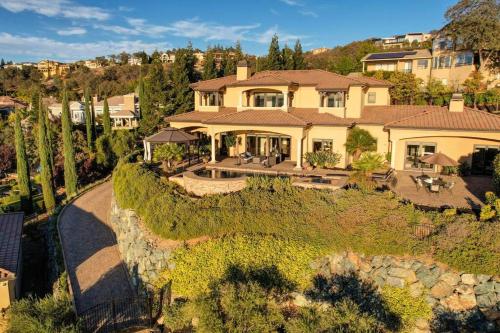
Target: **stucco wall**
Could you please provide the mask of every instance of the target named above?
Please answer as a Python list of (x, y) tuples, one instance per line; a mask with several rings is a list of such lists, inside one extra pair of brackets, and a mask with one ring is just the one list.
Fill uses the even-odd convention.
[(389, 150), (389, 134), (386, 130), (385, 132), (382, 125), (366, 125), (360, 124), (356, 126), (367, 131), (371, 134), (371, 135), (377, 139), (377, 153), (383, 154), (385, 155)]
[[(390, 98), (389, 89), (386, 87), (369, 87), (364, 94), (364, 105), (368, 106), (379, 105), (390, 105)], [(376, 97), (375, 103), (368, 103), (368, 94), (371, 93), (376, 93), (375, 97)]]
[(319, 139), (327, 139), (333, 141), (333, 151), (342, 154), (341, 162), (336, 166), (340, 168), (345, 168), (347, 164), (347, 157), (345, 145), (344, 146), (347, 136), (347, 127), (320, 126), (314, 126), (307, 131), (306, 138), (304, 142), (305, 146), (304, 153), (313, 151), (313, 141)]
[(16, 280), (14, 279), (6, 279), (1, 281), (0, 282), (0, 310), (3, 309), (9, 308), (11, 304), (16, 298)]
[[(187, 192), (192, 193), (197, 196), (202, 196), (206, 195), (219, 194), (234, 192), (239, 191), (246, 187), (246, 177), (230, 178), (223, 178), (215, 179), (204, 177), (198, 176), (191, 172), (185, 172), (183, 175), (182, 185), (186, 190)], [(176, 178), (175, 182), (179, 184), (181, 183)]]
[(409, 142), (423, 142), (436, 143), (436, 152), (441, 152), (460, 162), (466, 161), (470, 163), (474, 147), (474, 145), (500, 145), (500, 133), (488, 132), (475, 132), (453, 131), (442, 130), (440, 131), (391, 129), (390, 138), (396, 148), (395, 154), (395, 158), (393, 166), (398, 170), (404, 170), (404, 160), (406, 152), (406, 144)]

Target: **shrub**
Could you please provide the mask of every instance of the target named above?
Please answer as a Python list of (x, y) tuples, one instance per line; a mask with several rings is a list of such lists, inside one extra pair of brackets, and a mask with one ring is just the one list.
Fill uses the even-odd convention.
[(172, 262), (175, 266), (174, 270), (164, 272), (161, 277), (166, 281), (172, 281), (172, 288), (173, 292), (189, 297), (196, 296), (209, 291), (210, 284), (215, 281), (220, 280), (229, 269), (234, 266), (241, 267), (242, 271), (263, 269), (269, 267), (274, 267), (286, 280), (295, 285), (305, 287), (309, 282), (313, 272), (310, 263), (321, 254), (320, 249), (300, 242), (283, 240), (272, 236), (249, 236), (237, 235), (207, 241), (189, 248), (177, 249), (173, 255)]
[(324, 168), (334, 168), (340, 161), (342, 155), (331, 151), (319, 151), (315, 152), (308, 152), (304, 155), (306, 162), (315, 167)]
[(381, 296), (386, 303), (390, 311), (400, 318), (403, 330), (409, 330), (413, 328), (417, 319), (421, 318), (429, 320), (432, 316), (432, 309), (423, 296), (417, 297), (412, 296), (408, 287), (403, 288), (393, 287), (387, 285), (382, 288)]
[(346, 151), (354, 157), (354, 160), (357, 160), (362, 153), (368, 151), (375, 151), (377, 146), (377, 140), (366, 130), (362, 129), (358, 127), (355, 127), (350, 130), (345, 144), (346, 147)]
[(107, 170), (113, 167), (116, 159), (113, 151), (112, 144), (112, 140), (110, 136), (106, 135), (101, 135), (96, 141), (96, 157), (97, 163)]
[(485, 203), (488, 205), (494, 205), (497, 198), (497, 195), (496, 197), (495, 193), (489, 191), (485, 193)]
[(443, 211), (443, 215), (446, 217), (453, 217), (457, 215), (457, 209), (455, 208), (448, 208)]
[(383, 167), (384, 163), (384, 159), (383, 155), (373, 152), (365, 152), (360, 155), (359, 159), (353, 162), (353, 168), (362, 172), (370, 176), (372, 172)]
[(493, 183), (496, 194), (500, 196), (500, 153), (498, 153), (495, 158), (493, 162)]
[(184, 146), (173, 143), (167, 143), (156, 146), (153, 152), (153, 157), (155, 161), (162, 161), (165, 171), (171, 170), (175, 163), (182, 161), (185, 152), (184, 150)]
[(483, 205), (485, 206), (481, 207), (480, 216), (480, 221), (488, 221), (492, 219), (496, 216), (496, 212), (492, 207), (491, 205)]
[(18, 333), (65, 332), (63, 333), (80, 332), (79, 327), (76, 323), (76, 317), (73, 311), (69, 296), (67, 294), (60, 297), (48, 296), (41, 299), (28, 298), (22, 299), (13, 303), (10, 313), (10, 319), (8, 333)]

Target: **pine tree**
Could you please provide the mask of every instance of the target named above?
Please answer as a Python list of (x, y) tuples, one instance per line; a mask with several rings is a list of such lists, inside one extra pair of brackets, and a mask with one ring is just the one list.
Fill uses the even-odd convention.
[(144, 77), (143, 79), (142, 69), (140, 72), (139, 84), (138, 85), (139, 105), (140, 119), (142, 119), (143, 114), (145, 110), (146, 104), (147, 104), (145, 98)]
[(104, 100), (103, 111), (103, 115), (102, 119), (103, 123), (103, 131), (104, 135), (111, 135), (111, 122), (109, 108), (107, 97), (105, 97)]
[(62, 114), (62, 131), (64, 154), (64, 176), (66, 193), (67, 197), (73, 196), (77, 191), (77, 177), (72, 132), (72, 126), (68, 98), (66, 90), (65, 89), (63, 93)]
[(205, 60), (203, 68), (202, 78), (203, 80), (207, 80), (217, 78), (217, 68), (216, 66), (214, 54), (212, 50), (208, 50), (206, 53)]
[(298, 38), (295, 44), (293, 56), (294, 68), (299, 70), (301, 69), (305, 69), (305, 62), (304, 58), (301, 44), (299, 39)]
[(89, 150), (92, 151), (93, 149), (93, 143), (92, 122), (92, 118), (90, 102), (90, 96), (88, 87), (85, 91), (85, 115), (86, 129), (87, 145)]
[(293, 51), (285, 44), (285, 46), (282, 51), (283, 69), (287, 70), (291, 70), (295, 69), (294, 63), (294, 59), (293, 55), (294, 55)]
[(193, 110), (193, 92), (189, 86), (191, 82), (189, 75), (191, 68), (194, 64), (189, 57), (191, 57), (189, 49), (185, 50), (179, 50), (176, 52), (176, 56), (171, 74), (172, 87), (171, 91), (171, 95), (175, 111), (176, 114), (187, 112)]
[[(49, 150), (51, 150), (47, 143), (47, 129), (45, 125), (45, 121), (38, 121), (38, 151), (40, 162), (40, 171), (41, 183), (45, 207), (47, 212), (51, 212), (55, 206), (55, 200), (50, 160)], [(44, 119), (43, 114), (43, 110), (40, 106), (38, 119)]]
[(144, 90), (142, 100), (140, 100), (142, 117), (140, 124), (140, 132), (145, 135), (151, 135), (157, 129), (159, 124), (162, 120), (162, 118), (166, 113), (166, 108), (168, 104), (168, 84), (166, 75), (161, 64), (152, 64), (147, 75), (144, 80), (143, 87)]
[(29, 169), (28, 156), (27, 158), (25, 143), (21, 125), (21, 118), (20, 111), (15, 111), (15, 145), (16, 149), (17, 171), (19, 192), (21, 197), (21, 203), (22, 207), (25, 212), (30, 212), (32, 208), (32, 199), (30, 178)]
[(269, 48), (269, 53), (268, 51), (266, 67), (269, 70), (278, 70), (282, 69), (282, 61), (280, 49), (279, 44), (279, 40), (277, 34), (275, 34), (272, 38)]

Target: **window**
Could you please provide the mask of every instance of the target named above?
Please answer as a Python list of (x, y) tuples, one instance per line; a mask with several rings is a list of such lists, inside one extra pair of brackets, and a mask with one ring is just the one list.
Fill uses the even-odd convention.
[(283, 93), (256, 93), (254, 96), (254, 103), (255, 107), (282, 107), (284, 103), (284, 97)]
[(376, 70), (389, 71), (394, 71), (395, 69), (395, 64), (393, 63), (382, 63), (380, 64), (376, 64), (375, 67)]
[(327, 96), (327, 107), (344, 107), (344, 92), (337, 92), (333, 93), (329, 93)]
[(322, 151), (332, 151), (333, 145), (333, 140), (325, 139), (313, 139), (313, 152)]
[(428, 60), (426, 59), (419, 59), (417, 64), (417, 68), (420, 69), (426, 69), (428, 66)]
[(451, 66), (451, 56), (441, 56), (439, 57), (434, 57), (433, 60), (433, 68), (450, 68)]
[(464, 53), (458, 54), (456, 60), (455, 65), (456, 67), (468, 65), (472, 65), (473, 63), (473, 54), (469, 52)]
[(420, 162), (420, 158), (423, 156), (432, 154), (436, 152), (436, 143), (412, 142), (406, 145), (405, 160), (404, 169), (433, 169), (434, 165), (429, 164)]
[(370, 104), (376, 103), (376, 93), (374, 92), (370, 92), (369, 91), (368, 96), (367, 102)]
[(406, 61), (408, 62), (404, 62), (404, 70), (402, 70), (406, 73), (411, 73), (412, 71), (412, 62), (410, 61)]

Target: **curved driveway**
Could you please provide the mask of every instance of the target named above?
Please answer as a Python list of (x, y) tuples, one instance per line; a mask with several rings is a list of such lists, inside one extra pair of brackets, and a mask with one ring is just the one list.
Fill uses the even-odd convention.
[(80, 313), (93, 306), (117, 298), (132, 297), (134, 292), (131, 286), (126, 268), (122, 260), (117, 246), (115, 234), (108, 223), (110, 210), (112, 186), (110, 180), (86, 193), (67, 206), (60, 218), (59, 231), (67, 269), (75, 301), (76, 311)]

